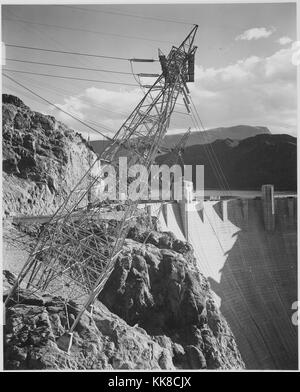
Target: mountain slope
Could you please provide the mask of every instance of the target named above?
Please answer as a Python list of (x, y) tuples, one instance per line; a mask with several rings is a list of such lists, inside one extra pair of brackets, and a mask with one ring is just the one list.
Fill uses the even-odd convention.
[[(206, 131), (198, 131), (192, 132), (187, 142), (187, 146), (203, 144), (211, 143), (217, 140), (223, 140), (228, 139), (237, 140), (241, 140), (258, 135), (265, 134), (270, 134), (269, 128), (259, 126), (237, 125), (238, 126), (226, 127), (221, 127), (210, 129)], [(164, 141), (167, 146), (171, 146), (177, 143), (183, 135), (182, 133), (175, 135), (167, 135), (164, 140)]]
[[(194, 145), (210, 143), (218, 139), (223, 140), (229, 138), (235, 140), (242, 140), (246, 138), (261, 134), (270, 134), (270, 131), (265, 127), (242, 125), (236, 125), (238, 126), (227, 127), (223, 127), (211, 129), (203, 132), (199, 131), (192, 132), (187, 142), (186, 146)], [(163, 145), (167, 147), (171, 147), (177, 144), (182, 137), (183, 133), (173, 134), (168, 135), (164, 138)], [(92, 147), (96, 153), (100, 154), (108, 144), (109, 142), (105, 140), (96, 140), (91, 142)]]
[[(204, 165), (205, 177), (205, 188), (219, 189), (223, 187), (223, 182), (219, 179), (222, 171), (231, 189), (259, 189), (261, 185), (269, 183), (274, 184), (276, 190), (297, 190), (297, 139), (289, 135), (272, 135), (264, 134), (259, 135), (239, 141), (234, 141), (230, 139), (224, 140), (218, 140), (209, 144), (189, 146), (185, 148), (184, 155), (184, 162), (188, 165)], [(163, 162), (164, 154), (157, 159), (158, 163)]]

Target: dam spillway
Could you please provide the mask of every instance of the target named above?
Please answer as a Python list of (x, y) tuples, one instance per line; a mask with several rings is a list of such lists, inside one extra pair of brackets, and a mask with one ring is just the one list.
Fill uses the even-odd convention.
[(297, 197), (283, 197), (274, 199), (272, 222), (268, 221), (268, 206), (262, 199), (234, 199), (215, 201), (204, 201), (201, 208), (185, 211), (182, 203), (165, 204), (160, 220), (162, 229), (174, 232), (177, 237), (188, 240), (193, 246), (200, 270), (209, 280), (221, 309), (235, 336), (239, 349), (248, 369), (298, 369), (298, 329), (292, 322), (293, 309), (292, 305), (297, 299)]

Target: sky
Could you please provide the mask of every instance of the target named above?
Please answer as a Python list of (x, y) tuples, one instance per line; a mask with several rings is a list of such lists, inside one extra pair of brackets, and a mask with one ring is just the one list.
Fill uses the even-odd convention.
[[(178, 46), (196, 23), (199, 27), (195, 42), (198, 48), (196, 55), (195, 83), (189, 85), (194, 103), (206, 129), (244, 124), (268, 127), (272, 133), (287, 133), (297, 136), (297, 94), (296, 69), (291, 60), (296, 43), (296, 3), (221, 4), (114, 5), (74, 4), (65, 6), (45, 5), (2, 5), (2, 40), (5, 44), (5, 61), (4, 73), (50, 102), (56, 104), (57, 108), (31, 93), (11, 80), (2, 77), (2, 92), (16, 95), (34, 110), (53, 116), (92, 139), (102, 138), (99, 134), (91, 130), (58, 109), (71, 113), (97, 130), (110, 136), (115, 133), (144, 94), (131, 73), (160, 73), (159, 62), (149, 63), (133, 63), (133, 68), (127, 59), (134, 58), (158, 59), (158, 47), (166, 54), (174, 44)], [(193, 123), (181, 107), (172, 116), (169, 133), (184, 132)], [(121, 59), (82, 56), (13, 47), (6, 45), (15, 45), (71, 52), (117, 57)], [(44, 74), (86, 79), (90, 80), (79, 80), (55, 78)], [(27, 63), (13, 60), (18, 60), (52, 64), (56, 66)], [(82, 67), (99, 70), (84, 70), (67, 67)], [(142, 83), (149, 84), (153, 79), (143, 78)], [(123, 72), (114, 74), (106, 71)]]

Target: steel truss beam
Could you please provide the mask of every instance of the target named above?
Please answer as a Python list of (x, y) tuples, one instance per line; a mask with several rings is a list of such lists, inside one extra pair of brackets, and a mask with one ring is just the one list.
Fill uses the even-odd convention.
[(108, 162), (117, 168), (120, 155), (126, 153), (128, 160), (128, 167), (136, 163), (145, 165), (148, 170), (153, 163), (168, 127), (172, 113), (179, 95), (187, 91), (186, 82), (188, 78), (190, 55), (195, 52), (196, 48), (193, 43), (198, 26), (195, 26), (179, 47), (173, 47), (167, 57), (165, 64), (168, 75), (162, 73), (151, 87), (114, 136), (112, 141), (87, 171), (42, 231), (5, 303), (14, 298), (14, 294), (19, 288), (26, 287), (32, 290), (32, 296), (38, 290), (52, 295), (56, 292), (65, 297), (65, 301), (70, 300), (76, 301), (80, 309), (78, 316), (70, 327), (70, 333), (74, 330), (82, 314), (94, 301), (104, 286), (114, 267), (115, 262), (122, 248), (129, 229), (138, 212), (138, 200), (129, 200), (123, 203), (123, 213), (121, 219), (109, 220), (104, 220), (103, 215), (107, 210), (116, 211), (119, 204), (107, 200), (91, 199), (92, 188), (100, 182), (105, 171), (105, 164), (94, 178), (93, 171), (99, 162)]

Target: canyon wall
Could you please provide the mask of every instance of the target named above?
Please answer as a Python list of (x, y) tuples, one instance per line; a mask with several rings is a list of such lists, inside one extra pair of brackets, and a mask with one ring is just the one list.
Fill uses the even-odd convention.
[(88, 169), (90, 163), (96, 159), (96, 155), (90, 148), (87, 142), (81, 135), (57, 120), (52, 116), (46, 115), (33, 111), (15, 96), (3, 94), (2, 116), (3, 128), (2, 136), (3, 140), (2, 146), (3, 158), (3, 212), (5, 216), (16, 215), (38, 215), (54, 213)]

